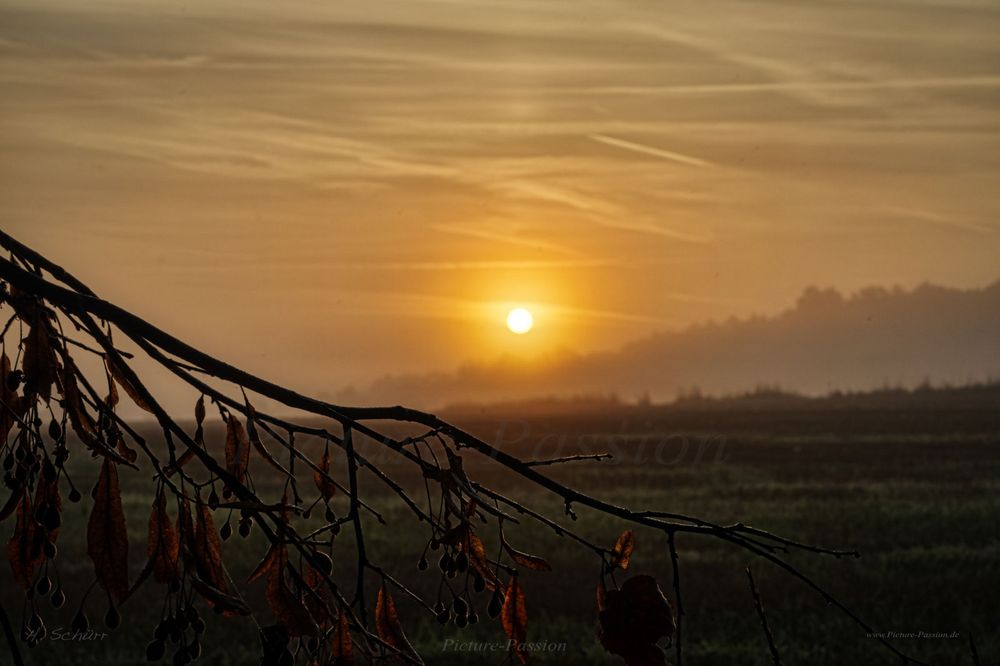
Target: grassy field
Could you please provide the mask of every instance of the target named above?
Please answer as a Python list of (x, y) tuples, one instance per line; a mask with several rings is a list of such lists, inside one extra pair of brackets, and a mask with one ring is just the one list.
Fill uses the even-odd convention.
[[(861, 559), (792, 554), (791, 560), (854, 610), (879, 632), (953, 634), (958, 638), (902, 637), (894, 644), (915, 657), (940, 664), (970, 663), (967, 632), (974, 632), (983, 664), (1000, 660), (1000, 601), (1000, 431), (995, 394), (969, 400), (868, 401), (868, 407), (830, 402), (788, 403), (690, 404), (669, 409), (612, 406), (536, 411), (518, 419), (501, 411), (453, 415), (461, 423), (530, 459), (605, 449), (616, 453), (614, 461), (574, 463), (550, 470), (553, 475), (596, 496), (627, 506), (687, 513), (720, 522), (742, 522), (817, 544), (861, 550)], [(899, 661), (813, 592), (765, 562), (703, 536), (678, 539), (686, 616), (684, 632), (687, 664), (766, 664), (771, 662), (748, 592), (744, 567), (751, 563), (784, 661), (791, 664), (895, 664)], [(531, 640), (565, 647), (532, 655), (534, 663), (615, 664), (621, 660), (604, 652), (597, 640), (594, 594), (599, 564), (593, 556), (538, 525), (509, 527), (507, 536), (518, 548), (546, 556), (555, 571), (524, 573)], [(139, 664), (162, 607), (163, 590), (151, 582), (123, 608), (124, 625), (103, 639), (85, 642), (47, 640), (25, 654), (28, 664)], [(436, 568), (420, 573), (416, 567), (428, 533), (409, 518), (406, 508), (372, 477), (363, 478), (363, 488), (390, 525), (381, 528), (368, 521), (371, 559), (433, 597), (440, 586)], [(485, 620), (486, 594), (477, 608), (484, 621), (464, 630), (441, 626), (407, 599), (396, 597), (407, 633), (429, 664), (504, 663), (504, 651), (456, 652), (452, 641), (503, 641), (499, 622)], [(65, 505), (58, 574), (70, 601), (57, 613), (43, 599), (49, 629), (68, 626), (94, 573), (83, 543), (89, 500)], [(223, 665), (257, 663), (258, 633), (252, 619), (220, 619), (209, 613), (202, 663)], [(124, 472), (133, 577), (143, 565), (150, 501), (147, 473)], [(562, 504), (468, 453), (465, 457), (470, 473), (553, 517), (565, 517)], [(631, 573), (652, 573), (671, 597), (671, 573), (663, 536), (639, 530)], [(264, 552), (263, 541), (256, 532), (246, 540), (235, 536), (223, 545), (233, 579), (243, 580)], [(624, 526), (580, 508), (574, 530), (608, 546)], [(335, 575), (350, 589), (352, 543), (346, 529), (335, 550)], [(5, 565), (0, 574), (3, 604), (17, 624), (23, 601)], [(382, 466), (416, 491), (423, 486), (393, 457), (371, 451)], [(107, 603), (98, 589), (85, 605), (92, 624), (100, 628)], [(93, 463), (79, 455), (72, 465), (81, 489), (93, 482)], [(261, 604), (260, 624), (270, 623), (259, 581), (246, 589), (249, 601)], [(266, 469), (254, 466), (258, 489), (267, 488)], [(496, 545), (495, 535), (483, 534), (488, 547)], [(227, 513), (218, 511), (216, 521), (221, 527)], [(0, 664), (9, 657), (0, 645)]]

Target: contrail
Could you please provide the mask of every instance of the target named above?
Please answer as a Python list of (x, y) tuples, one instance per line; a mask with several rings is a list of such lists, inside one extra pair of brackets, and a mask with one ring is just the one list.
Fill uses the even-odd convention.
[(651, 155), (679, 163), (692, 166), (703, 167), (713, 166), (710, 162), (693, 157), (647, 145), (632, 142), (600, 134), (592, 134), (588, 137), (595, 141), (639, 153)]

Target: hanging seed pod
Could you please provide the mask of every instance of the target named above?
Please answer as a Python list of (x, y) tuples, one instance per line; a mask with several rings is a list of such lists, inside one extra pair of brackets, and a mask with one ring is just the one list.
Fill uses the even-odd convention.
[(456, 597), (453, 603), (453, 608), (457, 616), (465, 616), (468, 610), (468, 605), (464, 599), (460, 597)]
[(187, 666), (191, 660), (187, 652), (186, 646), (180, 646), (175, 652), (171, 663), (175, 666)]
[(437, 620), (440, 624), (445, 625), (450, 621), (451, 615), (450, 611), (446, 608), (441, 612), (437, 614)]
[(119, 612), (115, 606), (111, 603), (106, 613), (104, 620), (105, 625), (112, 630), (116, 629), (121, 623), (121, 617)]
[(46, 541), (43, 545), (43, 553), (47, 559), (52, 560), (56, 558), (58, 553), (57, 547), (55, 543), (51, 541)]
[(468, 623), (467, 616), (463, 615), (456, 614), (455, 621), (455, 625), (459, 628), (465, 628)]
[(496, 589), (491, 599), (487, 609), (488, 615), (492, 618), (496, 618), (500, 613), (503, 606), (503, 595)]
[(320, 573), (324, 575), (328, 575), (332, 572), (333, 564), (332, 559), (326, 553), (316, 551), (311, 557), (313, 567)]
[(71, 624), (71, 628), (74, 631), (83, 633), (89, 630), (89, 621), (82, 607), (75, 616)]
[(154, 640), (147, 645), (146, 650), (146, 659), (150, 662), (155, 662), (162, 659), (165, 653), (165, 643), (161, 640)]
[(460, 551), (455, 560), (455, 566), (459, 572), (464, 573), (468, 568), (469, 561), (468, 556), (465, 551)]
[(228, 540), (232, 535), (232, 530), (230, 522), (228, 520), (224, 524), (220, 530), (220, 536), (223, 541)]
[(470, 625), (475, 625), (479, 620), (479, 616), (474, 610), (469, 613), (468, 617), (468, 621)]
[(69, 501), (76, 503), (81, 500), (81, 495), (76, 488), (72, 488), (68, 496)]
[(447, 573), (452, 566), (452, 560), (449, 554), (446, 551), (441, 557), (438, 564), (441, 571)]
[(20, 370), (13, 370), (7, 374), (6, 381), (7, 389), (12, 392), (17, 390), (23, 378), (23, 372)]
[(218, 508), (220, 501), (216, 491), (214, 487), (213, 487), (209, 495), (208, 500), (208, 504), (210, 508), (214, 510)]
[(196, 660), (201, 657), (202, 651), (202, 646), (199, 640), (195, 638), (188, 644), (187, 649), (188, 653), (192, 660)]
[(48, 429), (48, 433), (51, 439), (55, 440), (59, 440), (62, 434), (62, 429), (59, 423), (54, 419), (52, 419), (49, 424)]
[(51, 580), (46, 576), (42, 576), (36, 584), (36, 590), (39, 595), (43, 597), (48, 594), (52, 587)]
[(206, 627), (205, 622), (201, 617), (197, 617), (191, 621), (191, 625), (192, 629), (196, 635), (200, 635), (204, 633)]
[(169, 630), (169, 625), (166, 618), (162, 618), (154, 630), (154, 637), (157, 641), (164, 642), (168, 636)]
[(476, 570), (473, 577), (473, 587), (475, 592), (480, 592), (484, 591), (486, 586), (486, 582), (483, 576)]
[(61, 608), (65, 603), (66, 597), (61, 587), (57, 586), (53, 592), (50, 598), (51, 603), (54, 608), (57, 609)]
[(238, 529), (239, 533), (242, 538), (246, 538), (250, 535), (252, 524), (252, 520), (249, 518), (245, 518), (240, 521)]
[(325, 512), (325, 519), (327, 523), (332, 523), (336, 521), (337, 517), (331, 507), (327, 506)]
[(425, 557), (421, 557), (417, 564), (417, 568), (421, 571), (425, 571), (428, 569), (429, 565)]

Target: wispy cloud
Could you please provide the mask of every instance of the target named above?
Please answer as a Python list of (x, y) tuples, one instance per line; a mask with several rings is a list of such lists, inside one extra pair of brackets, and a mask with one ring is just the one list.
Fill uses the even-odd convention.
[(894, 206), (890, 206), (883, 209), (886, 213), (898, 217), (917, 220), (947, 227), (976, 233), (987, 234), (994, 233), (995, 229), (984, 224), (943, 214), (928, 210)]

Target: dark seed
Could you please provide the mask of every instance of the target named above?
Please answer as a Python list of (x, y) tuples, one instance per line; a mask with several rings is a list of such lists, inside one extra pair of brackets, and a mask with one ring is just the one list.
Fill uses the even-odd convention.
[(456, 558), (455, 563), (458, 571), (464, 573), (468, 568), (469, 560), (467, 555), (465, 551), (461, 551)]
[(146, 655), (147, 661), (153, 662), (161, 660), (165, 653), (165, 643), (161, 640), (154, 640), (147, 645), (146, 650)]
[(220, 530), (220, 536), (223, 541), (228, 540), (232, 535), (232, 531), (231, 524), (227, 521)]
[(453, 607), (456, 615), (465, 615), (468, 609), (468, 605), (463, 598), (459, 597), (454, 600)]
[(54, 418), (50, 422), (48, 429), (49, 436), (54, 440), (58, 440), (62, 434), (62, 430), (60, 425)]
[(121, 623), (121, 618), (120, 614), (115, 606), (111, 604), (106, 614), (104, 620), (106, 626), (112, 630), (116, 629)]
[(47, 595), (50, 590), (52, 586), (51, 581), (47, 576), (42, 576), (38, 581), (36, 585), (36, 589), (39, 595), (43, 596)]
[(68, 498), (71, 502), (75, 503), (79, 502), (81, 498), (81, 494), (79, 492), (76, 488), (72, 488), (68, 496)]
[(447, 608), (437, 615), (437, 621), (443, 625), (448, 623), (451, 615), (449, 610)]
[(81, 607), (71, 623), (71, 628), (75, 631), (82, 632), (80, 633), (86, 632), (89, 628), (89, 620)]
[(418, 562), (417, 566), (418, 570), (423, 571), (427, 570), (429, 566), (428, 562), (427, 562), (426, 558), (422, 557)]
[(492, 597), (487, 610), (488, 613), (491, 618), (496, 618), (502, 610), (503, 601), (503, 595), (497, 590)]
[(51, 602), (53, 607), (57, 609), (61, 608), (64, 604), (66, 600), (66, 596), (61, 587), (57, 587), (50, 597)]
[(468, 622), (466, 616), (464, 615), (457, 614), (455, 618), (455, 623), (458, 628), (463, 628), (467, 626)]

